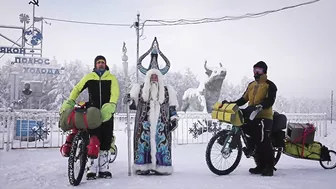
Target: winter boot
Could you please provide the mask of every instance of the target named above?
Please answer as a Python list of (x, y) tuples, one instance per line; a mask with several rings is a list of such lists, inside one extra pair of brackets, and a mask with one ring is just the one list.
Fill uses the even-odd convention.
[(267, 166), (264, 170), (263, 168), (261, 175), (264, 176), (273, 176), (273, 172), (274, 170), (273, 166)]
[(148, 170), (144, 171), (140, 170), (137, 170), (136, 173), (138, 175), (149, 175), (150, 173), (150, 171)]
[(87, 180), (93, 180), (97, 178), (98, 164), (98, 159), (95, 159), (89, 158), (87, 164)]
[(103, 151), (100, 151), (99, 156), (99, 172), (98, 177), (101, 178), (112, 178), (112, 175), (110, 171), (109, 173), (109, 151), (107, 150)]
[(265, 164), (265, 168), (262, 171), (261, 175), (264, 176), (273, 176), (273, 171), (276, 170), (274, 166), (274, 151), (272, 151), (266, 160)]
[(88, 152), (88, 157), (93, 159), (97, 159), (98, 157), (99, 152), (100, 148), (100, 142), (97, 137), (98, 136), (92, 136), (90, 139), (89, 145), (87, 146)]
[(66, 138), (66, 139), (65, 143), (61, 146), (60, 151), (61, 155), (64, 157), (69, 157), (70, 152), (71, 148), (72, 142), (75, 136), (78, 132), (78, 130), (76, 129), (72, 129), (72, 131)]
[(254, 168), (250, 168), (249, 171), (251, 174), (262, 174), (262, 172), (264, 168), (264, 167), (261, 160), (259, 155), (254, 155), (254, 159), (256, 164), (256, 167)]

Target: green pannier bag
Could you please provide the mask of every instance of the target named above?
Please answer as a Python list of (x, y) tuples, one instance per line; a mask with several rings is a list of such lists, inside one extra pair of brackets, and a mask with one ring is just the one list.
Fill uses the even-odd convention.
[(60, 118), (59, 127), (65, 132), (74, 128), (80, 129), (84, 129), (88, 128), (89, 129), (93, 129), (97, 128), (102, 124), (102, 120), (101, 113), (99, 109), (95, 107), (90, 107), (85, 110), (79, 109), (77, 110), (79, 111), (75, 111), (74, 108), (64, 111), (60, 116)]
[[(314, 141), (313, 143), (308, 145), (304, 145), (304, 148), (302, 148), (302, 144), (294, 143), (292, 143), (288, 141), (286, 141), (285, 146), (285, 152), (289, 154), (299, 158), (305, 158), (309, 159), (318, 160), (320, 159), (321, 151), (322, 146), (321, 143), (317, 142)], [(303, 157), (302, 156), (302, 149), (303, 151)]]

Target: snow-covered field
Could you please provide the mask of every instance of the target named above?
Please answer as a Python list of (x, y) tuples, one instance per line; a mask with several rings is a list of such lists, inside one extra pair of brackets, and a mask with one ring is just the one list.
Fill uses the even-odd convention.
[[(332, 170), (326, 170), (321, 167), (317, 161), (304, 160), (296, 159), (283, 155), (277, 167), (274, 177), (263, 177), (256, 175), (250, 175), (248, 169), (254, 166), (253, 160), (243, 157), (241, 162), (237, 169), (229, 175), (225, 176), (218, 176), (213, 174), (207, 167), (205, 160), (205, 152), (206, 144), (199, 144), (177, 145), (173, 147), (173, 155), (174, 171), (173, 175), (167, 176), (127, 176), (127, 144), (126, 133), (122, 131), (116, 132), (119, 151), (117, 159), (111, 166), (112, 168), (113, 178), (108, 180), (102, 179), (92, 181), (88, 181), (84, 178), (78, 188), (93, 189), (93, 188), (133, 189), (143, 188), (152, 189), (161, 188), (165, 189), (184, 188), (200, 189), (233, 188), (264, 189), (268, 188), (276, 189), (280, 188), (285, 189), (313, 188), (334, 189), (335, 187), (336, 169)], [(12, 150), (8, 152), (0, 151), (0, 189), (26, 189), (34, 188), (45, 189), (72, 188), (68, 181), (67, 172), (67, 159), (60, 156), (59, 149), (54, 148), (52, 149), (38, 149)], [(336, 124), (328, 126), (329, 134), (327, 138), (316, 139), (326, 145), (331, 149), (336, 150)]]

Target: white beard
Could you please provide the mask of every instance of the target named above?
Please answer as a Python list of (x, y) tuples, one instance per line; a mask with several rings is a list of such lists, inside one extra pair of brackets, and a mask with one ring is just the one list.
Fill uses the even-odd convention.
[(157, 82), (153, 82), (152, 84), (151, 82), (150, 93), (150, 99), (154, 101), (158, 101), (159, 100), (158, 95), (158, 84)]
[[(146, 75), (144, 84), (142, 90), (142, 97), (145, 102), (151, 101), (156, 102), (157, 102), (160, 104), (164, 103), (165, 97), (165, 87), (163, 81), (162, 75), (160, 71), (156, 69), (152, 69), (148, 71)], [(151, 82), (150, 79), (152, 74), (154, 74), (158, 75), (158, 82)]]

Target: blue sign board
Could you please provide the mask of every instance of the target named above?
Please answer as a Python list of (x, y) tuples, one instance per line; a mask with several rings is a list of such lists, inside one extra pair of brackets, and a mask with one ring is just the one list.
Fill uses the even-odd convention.
[(16, 136), (32, 136), (32, 132), (31, 132), (33, 127), (37, 126), (37, 121), (33, 120), (29, 120), (29, 123), (28, 120), (23, 120), (17, 119), (16, 122)]

